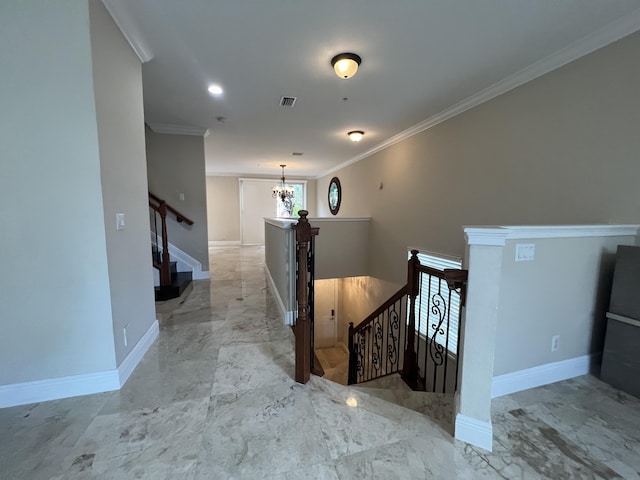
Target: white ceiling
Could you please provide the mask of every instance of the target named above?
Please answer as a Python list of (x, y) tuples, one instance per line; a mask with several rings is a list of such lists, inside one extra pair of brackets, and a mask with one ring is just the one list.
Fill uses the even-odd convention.
[[(319, 176), (424, 128), (640, 28), (640, 0), (213, 0), (102, 0), (142, 59), (152, 58), (142, 66), (146, 122), (159, 129), (163, 125), (206, 128), (206, 167), (209, 174), (262, 174), (279, 176), (281, 163), (287, 164), (286, 175)], [(331, 68), (330, 59), (340, 52), (355, 52), (363, 58), (358, 75), (348, 80), (339, 79)], [(345, 132), (355, 129), (367, 132), (359, 145), (349, 141)], [(293, 110), (278, 106), (282, 95), (298, 97)], [(222, 85), (225, 94), (216, 98), (206, 91), (210, 82)], [(304, 152), (303, 157), (292, 157), (291, 152)], [(216, 117), (226, 117), (223, 124)]]

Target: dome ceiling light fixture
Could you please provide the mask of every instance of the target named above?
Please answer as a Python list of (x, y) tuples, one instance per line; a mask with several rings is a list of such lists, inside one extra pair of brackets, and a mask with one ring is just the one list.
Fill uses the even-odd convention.
[(351, 131), (347, 133), (348, 136), (352, 142), (360, 142), (364, 134), (364, 132), (363, 131), (359, 131), (355, 130), (357, 131)]
[(342, 53), (332, 57), (331, 64), (337, 76), (343, 79), (349, 79), (355, 75), (362, 60), (359, 55), (352, 53)]
[(223, 90), (221, 86), (216, 84), (210, 84), (208, 88), (209, 93), (210, 93), (213, 95), (221, 95), (223, 92)]

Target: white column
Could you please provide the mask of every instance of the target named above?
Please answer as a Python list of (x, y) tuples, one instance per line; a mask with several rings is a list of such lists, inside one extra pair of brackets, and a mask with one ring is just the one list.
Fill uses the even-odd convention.
[(492, 447), (491, 393), (499, 295), (502, 259), (506, 236), (506, 230), (501, 228), (464, 228), (467, 245), (464, 267), (469, 271), (466, 306), (463, 310), (463, 328), (461, 336), (460, 380), (455, 405), (455, 438), (490, 451)]

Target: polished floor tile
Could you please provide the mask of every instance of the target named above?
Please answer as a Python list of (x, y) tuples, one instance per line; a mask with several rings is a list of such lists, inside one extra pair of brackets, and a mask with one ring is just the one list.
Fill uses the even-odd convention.
[(395, 375), (359, 386), (346, 386), (329, 380), (345, 383), (344, 356), (337, 351), (318, 352), (330, 374), (325, 378), (314, 377), (304, 386), (294, 382), (294, 338), (291, 328), (285, 326), (267, 285), (264, 270), (263, 247), (232, 247), (211, 249), (211, 281), (196, 281), (181, 298), (156, 304), (161, 333), (121, 391), (0, 409), (0, 480), (151, 479), (191, 480), (202, 479), (509, 479), (640, 479), (640, 400), (620, 392), (589, 375), (493, 400), (494, 451), (490, 453), (453, 440), (453, 396), (413, 392)]

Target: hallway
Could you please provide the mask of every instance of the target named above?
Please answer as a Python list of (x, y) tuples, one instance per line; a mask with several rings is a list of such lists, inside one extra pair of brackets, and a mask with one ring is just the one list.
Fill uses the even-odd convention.
[(211, 281), (197, 281), (184, 297), (158, 305), (160, 335), (121, 391), (0, 409), (0, 478), (5, 479), (265, 479), (441, 479), (640, 478), (640, 401), (587, 376), (494, 400), (494, 454), (489, 454), (451, 439), (450, 396), (425, 396), (402, 387), (396, 377), (388, 377), (365, 387), (350, 388), (313, 376), (305, 387), (293, 382), (293, 333), (284, 325), (265, 281), (263, 247), (223, 247), (211, 249)]

